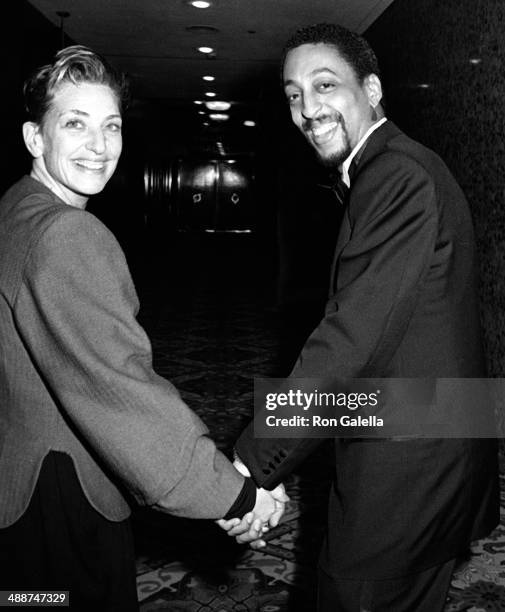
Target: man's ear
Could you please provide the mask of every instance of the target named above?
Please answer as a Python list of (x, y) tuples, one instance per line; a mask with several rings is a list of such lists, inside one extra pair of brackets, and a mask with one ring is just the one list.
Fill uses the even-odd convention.
[(30, 153), (34, 158), (39, 158), (42, 154), (44, 149), (40, 126), (36, 123), (32, 122), (25, 122), (22, 127), (24, 141), (27, 148)]
[(379, 77), (375, 74), (372, 73), (365, 77), (364, 83), (367, 94), (370, 104), (373, 108), (377, 107), (380, 102), (382, 98), (382, 86)]

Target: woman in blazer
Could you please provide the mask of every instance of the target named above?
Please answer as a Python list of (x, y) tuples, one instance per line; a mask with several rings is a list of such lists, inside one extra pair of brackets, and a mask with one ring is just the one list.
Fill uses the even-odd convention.
[(257, 518), (268, 519), (276, 507), (272, 497), (236, 471), (208, 437), (205, 425), (183, 402), (174, 386), (153, 371), (150, 342), (136, 320), (138, 301), (122, 250), (107, 228), (85, 209), (89, 197), (101, 191), (115, 170), (122, 148), (121, 128), (125, 81), (101, 58), (86, 47), (76, 46), (59, 51), (52, 64), (42, 67), (24, 85), (29, 120), (22, 126), (25, 143), (33, 158), (32, 170), (0, 199), (0, 575), (3, 589), (61, 589), (69, 591), (72, 610), (137, 610), (134, 559), (128, 516), (130, 511), (125, 493), (137, 502), (172, 514), (197, 518), (241, 517), (256, 504)]

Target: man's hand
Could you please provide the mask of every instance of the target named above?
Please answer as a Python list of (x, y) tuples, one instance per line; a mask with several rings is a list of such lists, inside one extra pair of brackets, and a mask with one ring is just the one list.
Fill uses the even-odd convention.
[[(284, 485), (281, 484), (272, 491), (270, 493), (276, 504), (276, 508), (269, 520), (270, 527), (275, 527), (279, 522), (285, 510), (285, 503), (290, 500), (285, 491)], [(234, 467), (243, 475), (247, 478), (251, 476), (250, 472), (246, 465), (237, 456), (233, 463)], [(267, 527), (263, 527), (263, 531), (269, 530)], [(238, 524), (238, 522), (231, 526), (229, 528)], [(228, 535), (236, 535), (231, 533)]]
[(254, 542), (254, 548), (260, 548), (266, 544), (259, 539), (263, 533), (267, 532), (270, 527), (276, 527), (285, 511), (285, 504), (290, 500), (285, 491), (284, 485), (280, 484), (274, 490), (270, 491), (263, 489), (257, 489), (256, 503), (253, 511), (248, 513), (240, 520), (235, 518), (228, 521), (220, 520), (216, 522), (231, 536), (236, 537), (237, 542), (242, 543)]

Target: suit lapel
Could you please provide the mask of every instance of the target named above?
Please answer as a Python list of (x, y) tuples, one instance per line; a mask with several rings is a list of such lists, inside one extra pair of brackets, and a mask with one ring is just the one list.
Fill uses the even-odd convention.
[(339, 229), (338, 236), (333, 259), (330, 274), (330, 278), (329, 295), (331, 296), (335, 293), (336, 279), (336, 271), (341, 252), (350, 239), (352, 231), (349, 216), (349, 206), (347, 205), (342, 216), (341, 224)]
[(388, 120), (373, 132), (355, 157), (351, 166), (350, 172), (351, 184), (344, 213), (339, 231), (331, 268), (330, 278), (329, 295), (333, 295), (336, 290), (336, 273), (340, 256), (344, 248), (350, 240), (352, 233), (352, 226), (349, 214), (349, 210), (352, 198), (353, 184), (365, 166), (385, 148), (388, 141), (394, 137), (402, 134), (395, 124)]
[[(397, 136), (402, 135), (402, 133), (392, 121), (388, 120), (373, 132), (367, 140), (362, 148), (358, 153), (355, 159), (356, 161), (352, 175), (353, 182), (359, 175), (362, 169), (366, 166), (368, 162), (379, 154), (386, 146), (388, 141)], [(352, 183), (351, 185), (351, 193), (352, 191)]]

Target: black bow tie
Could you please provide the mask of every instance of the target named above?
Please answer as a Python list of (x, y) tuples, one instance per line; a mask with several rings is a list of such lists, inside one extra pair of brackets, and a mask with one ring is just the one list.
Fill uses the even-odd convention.
[[(329, 184), (318, 183), (321, 188), (329, 189), (334, 195), (339, 205), (342, 206), (347, 203), (348, 196), (350, 189), (343, 180), (340, 172), (334, 173), (329, 177), (335, 179)], [(348, 172), (349, 179), (352, 181), (356, 172), (357, 166), (357, 155), (351, 162)]]
[(335, 183), (330, 187), (331, 190), (334, 194), (338, 202), (341, 206), (345, 204), (349, 191), (349, 187), (344, 182), (340, 176)]
[(330, 191), (335, 197), (339, 205), (341, 206), (345, 204), (348, 196), (349, 188), (343, 181), (339, 175), (339, 178), (331, 184), (318, 183), (318, 186), (322, 188)]

